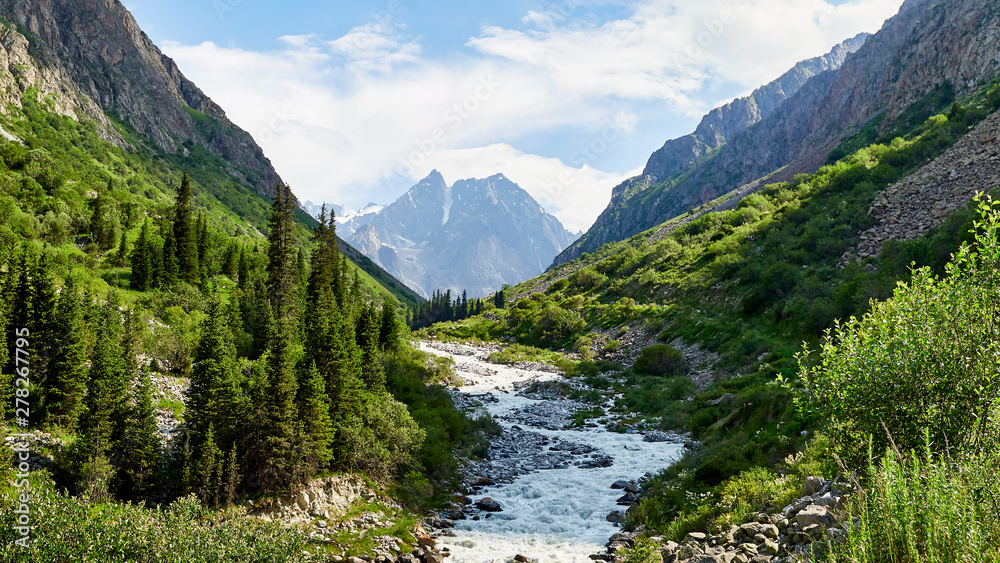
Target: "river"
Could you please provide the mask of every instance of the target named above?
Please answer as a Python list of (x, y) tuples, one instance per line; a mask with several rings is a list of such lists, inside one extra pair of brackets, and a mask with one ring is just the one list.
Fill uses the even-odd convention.
[[(678, 441), (646, 442), (641, 434), (609, 432), (602, 427), (578, 429), (553, 429), (552, 418), (526, 416), (524, 408), (537, 413), (555, 413), (555, 419), (562, 419), (577, 406), (567, 401), (542, 400), (518, 395), (516, 390), (527, 382), (561, 379), (562, 375), (491, 364), (485, 360), (486, 353), (471, 347), (444, 346), (423, 342), (421, 349), (439, 356), (450, 357), (456, 361), (458, 375), (465, 382), (458, 392), (483, 398), (483, 407), (503, 425), (510, 441), (527, 443), (532, 439), (548, 439), (541, 454), (558, 455), (547, 446), (569, 443), (590, 445), (595, 451), (580, 455), (562, 454), (562, 468), (537, 469), (516, 477), (510, 482), (486, 487), (468, 496), (475, 502), (487, 496), (501, 504), (502, 512), (491, 513), (468, 511), (469, 518), (455, 521), (454, 537), (440, 537), (437, 544), (451, 551), (450, 563), (507, 562), (519, 553), (539, 562), (590, 562), (589, 554), (603, 552), (608, 538), (621, 529), (605, 519), (610, 512), (628, 508), (615, 504), (625, 491), (612, 489), (611, 484), (619, 480), (634, 481), (648, 472), (657, 472), (678, 459), (683, 447)], [(492, 455), (499, 462), (518, 462), (546, 468), (547, 463), (538, 463), (538, 456), (528, 460), (494, 446)], [(612, 466), (584, 469), (579, 466), (603, 455), (613, 457)]]

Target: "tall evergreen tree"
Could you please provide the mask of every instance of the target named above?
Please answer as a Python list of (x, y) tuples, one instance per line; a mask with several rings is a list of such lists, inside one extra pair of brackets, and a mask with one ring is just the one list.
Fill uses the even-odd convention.
[(185, 430), (191, 438), (193, 450), (198, 451), (205, 439), (209, 427), (213, 427), (217, 441), (226, 451), (236, 438), (241, 412), (240, 392), (232, 334), (229, 324), (229, 312), (216, 294), (210, 297), (209, 313), (202, 324), (200, 340), (195, 355), (190, 384), (185, 394), (186, 409), (185, 416)]
[(264, 489), (270, 491), (276, 491), (291, 485), (294, 480), (297, 470), (295, 457), (297, 452), (300, 434), (296, 401), (298, 383), (294, 368), (291, 328), (287, 319), (277, 318), (273, 321), (267, 361), (267, 385), (266, 404), (267, 420), (265, 424), (263, 442), (263, 461), (262, 473), (259, 477)]
[(214, 508), (218, 508), (223, 479), (224, 467), (224, 460), (215, 438), (214, 428), (210, 424), (206, 431), (203, 442), (197, 452), (197, 460), (194, 464), (192, 474), (195, 480), (195, 492), (203, 502)]
[(332, 457), (331, 447), (334, 437), (334, 430), (329, 414), (329, 398), (326, 392), (324, 379), (317, 368), (315, 362), (311, 362), (304, 371), (299, 387), (298, 409), (305, 442), (305, 455), (303, 470), (307, 478), (311, 478), (319, 468), (327, 465)]
[(149, 232), (148, 221), (144, 221), (140, 231), (139, 237), (133, 249), (131, 257), (131, 287), (136, 290), (141, 291), (148, 291), (153, 286), (153, 261), (150, 237)]
[(200, 277), (210, 277), (210, 267), (209, 237), (207, 221), (202, 213), (199, 218), (198, 224), (197, 241), (197, 251), (199, 262)]
[(395, 307), (387, 300), (382, 305), (379, 336), (379, 343), (382, 348), (386, 350), (394, 350), (399, 346), (400, 334), (402, 328)]
[(50, 368), (50, 384), (46, 394), (48, 398), (48, 417), (51, 422), (71, 430), (75, 429), (82, 409), (87, 380), (85, 325), (82, 309), (75, 279), (71, 275), (59, 296), (56, 317), (56, 325), (61, 328), (54, 338), (55, 352)]
[(88, 390), (85, 400), (85, 409), (80, 421), (79, 441), (74, 445), (83, 487), (99, 497), (106, 495), (108, 486), (115, 471), (114, 462), (121, 452), (120, 446), (128, 404), (128, 386), (124, 354), (121, 343), (121, 321), (116, 304), (111, 303), (99, 308), (94, 316), (96, 323), (96, 342), (91, 359)]
[(146, 498), (153, 485), (160, 461), (160, 441), (152, 395), (153, 391), (153, 384), (148, 372), (144, 369), (139, 379), (139, 384), (135, 389), (132, 403), (129, 407), (121, 443), (122, 460), (118, 475), (117, 488), (120, 496), (136, 499)]
[(379, 391), (384, 390), (385, 382), (385, 374), (379, 351), (379, 325), (380, 317), (373, 303), (367, 306), (361, 313), (358, 325), (358, 343), (362, 349), (362, 378), (369, 391)]
[(197, 226), (194, 221), (193, 212), (192, 190), (189, 177), (185, 171), (182, 179), (174, 209), (173, 235), (179, 279), (193, 284), (199, 283), (201, 279), (198, 254)]
[(177, 246), (174, 233), (172, 229), (167, 229), (164, 241), (162, 257), (162, 265), (160, 271), (160, 275), (159, 286), (163, 288), (169, 288), (178, 282), (179, 278), (179, 269), (177, 257)]
[(294, 291), (296, 284), (296, 263), (297, 249), (295, 248), (293, 232), (294, 227), (293, 216), (295, 201), (290, 189), (287, 185), (279, 184), (269, 220), (268, 249), (267, 285), (275, 318), (288, 319), (294, 314)]

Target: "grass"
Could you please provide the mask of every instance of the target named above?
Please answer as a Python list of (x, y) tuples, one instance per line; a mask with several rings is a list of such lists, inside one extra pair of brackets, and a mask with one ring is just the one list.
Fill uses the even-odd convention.
[(994, 563), (1000, 560), (1000, 512), (996, 503), (1000, 492), (995, 485), (996, 461), (972, 460), (961, 462), (931, 455), (929, 451), (905, 454), (890, 451), (878, 462), (870, 461), (868, 469), (870, 481), (861, 494), (855, 496), (847, 517), (856, 518), (846, 542), (832, 547), (829, 560), (836, 563), (893, 563), (912, 562), (945, 563), (955, 562)]
[(176, 420), (183, 421), (184, 417), (185, 406), (183, 402), (175, 400), (165, 397), (161, 397), (156, 401), (155, 408), (170, 411)]

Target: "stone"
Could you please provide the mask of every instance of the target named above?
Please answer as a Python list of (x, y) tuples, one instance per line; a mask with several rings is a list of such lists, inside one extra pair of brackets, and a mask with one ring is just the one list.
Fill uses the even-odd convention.
[(826, 507), (814, 504), (804, 508), (795, 515), (795, 520), (800, 529), (813, 524), (826, 526), (832, 523), (833, 519), (832, 515)]
[(632, 493), (639, 493), (641, 489), (640, 488), (636, 482), (630, 482), (625, 486), (625, 490)]
[(766, 537), (772, 539), (776, 539), (780, 536), (780, 531), (778, 526), (773, 524), (762, 524), (760, 528), (760, 533)]
[(629, 482), (624, 480), (617, 480), (611, 485), (611, 489), (625, 489), (629, 484)]
[(499, 503), (490, 497), (485, 497), (476, 502), (476, 507), (483, 511), (492, 512), (499, 512), (503, 510)]
[(609, 513), (606, 517), (606, 521), (613, 523), (622, 523), (625, 519), (625, 515), (620, 511), (616, 510)]
[(514, 556), (514, 561), (516, 561), (519, 563), (526, 563), (530, 561), (530, 559), (526, 556), (522, 554), (518, 554)]
[(768, 537), (761, 533), (757, 533), (753, 538), (754, 542), (755, 542), (759, 545), (764, 543), (768, 541)]
[(777, 555), (780, 551), (779, 545), (775, 542), (770, 540), (763, 543), (763, 548), (764, 552), (770, 555)]
[(810, 496), (815, 494), (821, 490), (825, 485), (825, 481), (822, 477), (814, 476), (808, 476), (804, 481), (801, 492), (801, 496)]
[(686, 538), (700, 543), (707, 541), (707, 534), (700, 532), (691, 532), (687, 534)]

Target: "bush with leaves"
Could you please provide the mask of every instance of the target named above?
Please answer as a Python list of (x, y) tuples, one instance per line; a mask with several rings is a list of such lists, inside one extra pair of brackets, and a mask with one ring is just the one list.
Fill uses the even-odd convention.
[(686, 363), (681, 353), (672, 346), (665, 344), (660, 344), (647, 347), (642, 350), (634, 365), (635, 371), (640, 374), (662, 376), (672, 376), (683, 375), (687, 369)]
[(829, 424), (831, 434), (849, 454), (859, 457), (870, 439), (875, 452), (884, 452), (893, 440), (902, 451), (920, 448), (927, 429), (934, 451), (959, 451), (972, 447), (985, 446), (996, 429), (996, 410), (1000, 402), (1000, 316), (1000, 204), (987, 197), (979, 201), (979, 220), (974, 221), (975, 244), (963, 244), (940, 279), (927, 268), (915, 269), (911, 282), (899, 285), (892, 299), (876, 304), (861, 320), (853, 317), (828, 331), (818, 363), (810, 364), (807, 351), (799, 356), (801, 377), (805, 385), (804, 404)]

